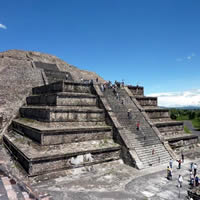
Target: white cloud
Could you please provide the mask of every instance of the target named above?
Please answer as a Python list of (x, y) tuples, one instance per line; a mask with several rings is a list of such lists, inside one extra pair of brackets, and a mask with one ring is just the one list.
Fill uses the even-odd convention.
[(0, 23), (0, 28), (4, 29), (8, 29), (7, 28), (5, 25), (1, 24)]
[(176, 61), (179, 62), (186, 60), (190, 60), (197, 55), (194, 53), (193, 53), (191, 54), (186, 57), (181, 58), (177, 58)]
[(147, 96), (153, 96), (158, 97), (158, 104), (159, 106), (172, 107), (192, 106), (200, 106), (200, 89), (195, 89), (197, 90), (190, 90), (182, 92), (176, 92), (158, 93), (150, 94)]

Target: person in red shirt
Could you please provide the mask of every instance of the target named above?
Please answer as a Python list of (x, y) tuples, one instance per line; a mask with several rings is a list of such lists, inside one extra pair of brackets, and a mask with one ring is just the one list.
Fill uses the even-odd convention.
[(140, 128), (140, 124), (141, 123), (137, 122), (136, 127), (137, 130), (141, 129)]

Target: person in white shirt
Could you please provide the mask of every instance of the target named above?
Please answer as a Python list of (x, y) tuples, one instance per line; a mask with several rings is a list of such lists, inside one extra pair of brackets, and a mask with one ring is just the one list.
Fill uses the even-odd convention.
[(182, 187), (183, 179), (181, 175), (179, 175), (178, 179), (179, 187), (181, 188)]

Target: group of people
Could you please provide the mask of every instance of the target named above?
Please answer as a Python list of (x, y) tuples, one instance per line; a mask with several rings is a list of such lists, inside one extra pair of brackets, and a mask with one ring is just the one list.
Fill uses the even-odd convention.
[[(173, 164), (173, 160), (171, 159), (170, 158), (169, 165), (167, 168), (167, 178), (168, 180), (172, 180), (172, 174)], [(182, 152), (181, 157), (183, 159), (180, 159), (176, 160), (178, 164), (177, 169), (181, 169), (181, 165), (184, 161), (184, 156)], [(183, 179), (181, 175), (180, 174), (178, 178), (179, 186), (182, 187), (182, 179)]]
[[(173, 164), (173, 160), (171, 159), (170, 158), (169, 165), (167, 168), (167, 178), (168, 180), (172, 180), (172, 174)], [(183, 178), (181, 174), (179, 174), (178, 179), (178, 187), (180, 187), (181, 189), (183, 182)], [(181, 160), (177, 160), (178, 164), (178, 169), (181, 169)]]
[(117, 88), (124, 87), (124, 82), (122, 81), (123, 82), (119, 82), (115, 81), (113, 85), (111, 81), (109, 81), (101, 84), (100, 85), (101, 91), (103, 92), (107, 89), (113, 89), (113, 93), (115, 93), (116, 95), (117, 89)]
[[(200, 182), (200, 179), (198, 175), (197, 174), (197, 164), (192, 162), (190, 166), (190, 171), (189, 184), (193, 187), (198, 186)], [(167, 166), (167, 178), (168, 180), (172, 180), (172, 173), (173, 165), (173, 161), (174, 160), (170, 159), (169, 164), (169, 166)], [(182, 152), (181, 157), (181, 159), (175, 161), (179, 162), (178, 163), (177, 169), (181, 169), (181, 163), (185, 162), (184, 161), (184, 155)], [(181, 174), (179, 174), (178, 179), (178, 187), (182, 188), (183, 178)]]
[(190, 168), (190, 185), (193, 186), (198, 186), (199, 184), (199, 176), (197, 174), (197, 164), (192, 162)]

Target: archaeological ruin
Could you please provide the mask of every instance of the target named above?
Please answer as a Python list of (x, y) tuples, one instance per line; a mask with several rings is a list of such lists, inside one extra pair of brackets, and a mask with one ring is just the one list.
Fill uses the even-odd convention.
[[(140, 86), (122, 85), (117, 86), (115, 93), (109, 85), (103, 91), (101, 85), (106, 82), (95, 73), (82, 70), (68, 64), (54, 56), (49, 55), (36, 52), (26, 51), (10, 50), (0, 54), (0, 129), (4, 146), (23, 168), (28, 176), (35, 176), (57, 171), (85, 166), (92, 166), (99, 163), (108, 162), (115, 160), (122, 159), (124, 163), (138, 169), (143, 169), (169, 162), (170, 158), (177, 159), (177, 155), (181, 152), (187, 154), (190, 150), (198, 147), (198, 136), (185, 133), (183, 127), (183, 123), (171, 120), (168, 109), (158, 107), (157, 98), (153, 97), (144, 96), (144, 88)], [(137, 123), (139, 123), (139, 127), (137, 131)]]

